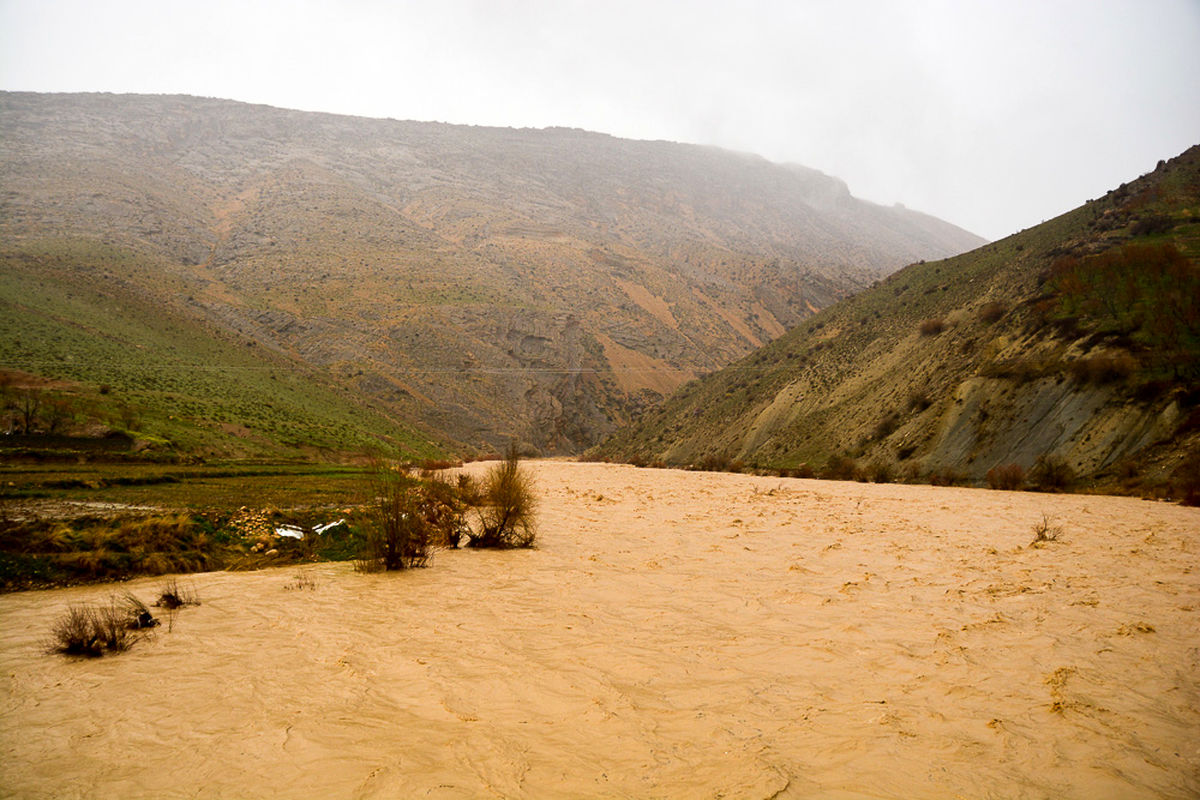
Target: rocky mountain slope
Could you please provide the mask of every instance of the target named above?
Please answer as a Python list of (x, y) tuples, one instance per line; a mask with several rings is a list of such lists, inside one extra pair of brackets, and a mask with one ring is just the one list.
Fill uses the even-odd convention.
[[(188, 97), (1, 93), (0, 98), (0, 243), (7, 258), (78, 258), (66, 268), (82, 286), (108, 280), (177, 311), (217, 334), (264, 347), (355, 393), (381, 411), (474, 447), (489, 448), (516, 436), (544, 452), (572, 452), (589, 445), (678, 385), (755, 350), (813, 313), (910, 261), (947, 256), (980, 244), (981, 239), (929, 216), (857, 201), (840, 181), (814, 171), (706, 147), (624, 140), (572, 129), (511, 130), (341, 117)], [(94, 248), (117, 254), (125, 267), (117, 277), (103, 275)]]
[(910, 265), (861, 293), (832, 306), (732, 366), (689, 385), (598, 449), (596, 455), (638, 461), (721, 466), (735, 460), (763, 468), (813, 470), (841, 477), (859, 475), (985, 481), (993, 469), (1055, 482), (1056, 474), (1112, 484), (1181, 480), (1183, 463), (1200, 476), (1200, 210), (1200, 147), (1195, 147), (1140, 178), (1054, 220), (951, 259)]

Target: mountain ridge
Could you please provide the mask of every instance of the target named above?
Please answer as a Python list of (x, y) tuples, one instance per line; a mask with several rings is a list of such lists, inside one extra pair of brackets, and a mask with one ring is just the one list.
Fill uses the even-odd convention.
[(147, 264), (127, 277), (218, 328), (325, 372), (387, 411), (476, 449), (492, 449), (515, 437), (541, 453), (575, 452), (590, 445), (684, 381), (750, 352), (817, 310), (911, 260), (958, 252), (983, 240), (933, 218), (855, 200), (841, 181), (811, 170), (705, 146), (630, 140), (574, 130), (489, 128), (348, 117), (181, 96), (0, 94), (0, 159), (6, 190), (0, 205), (0, 236), (9, 252), (75, 239), (123, 249)]

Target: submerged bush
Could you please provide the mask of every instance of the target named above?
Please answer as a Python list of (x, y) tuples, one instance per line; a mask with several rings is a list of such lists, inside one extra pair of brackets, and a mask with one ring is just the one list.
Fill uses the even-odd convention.
[(371, 497), (370, 508), (372, 523), (367, 533), (365, 545), (356, 563), (358, 571), (399, 570), (426, 566), (437, 547), (449, 546), (456, 547), (465, 529), (459, 495), (473, 491), (469, 481), (460, 483), (458, 492), (438, 475), (427, 476), (421, 481), (408, 476), (407, 471), (379, 463), (371, 473)]
[(534, 521), (536, 502), (531, 475), (520, 466), (518, 453), (515, 444), (510, 446), (505, 460), (490, 470), (484, 478), (482, 493), (484, 505), (478, 508), (480, 531), (471, 536), (469, 547), (502, 549), (532, 547), (536, 536)]
[(1063, 458), (1051, 455), (1043, 455), (1038, 457), (1034, 465), (1029, 472), (1029, 479), (1035, 488), (1041, 491), (1060, 491), (1068, 488), (1075, 479), (1075, 472)]
[(850, 456), (834, 454), (829, 457), (825, 468), (820, 474), (820, 478), (828, 480), (856, 480), (859, 476), (859, 470), (856, 460)]
[(158, 625), (145, 605), (127, 592), (123, 599), (112, 598), (108, 604), (103, 606), (74, 605), (69, 607), (66, 613), (55, 622), (51, 630), (51, 639), (47, 647), (48, 652), (97, 658), (107, 652), (120, 652), (128, 649), (140, 636), (139, 632)]
[(1025, 479), (1025, 471), (1019, 464), (1011, 463), (1004, 465), (999, 465), (987, 471), (986, 477), (989, 488), (999, 490), (1018, 490), (1023, 487)]
[(155, 604), (156, 606), (172, 610), (191, 605), (200, 605), (201, 602), (197, 593), (193, 587), (179, 585), (177, 579), (171, 579), (165, 583), (160, 591), (159, 597)]

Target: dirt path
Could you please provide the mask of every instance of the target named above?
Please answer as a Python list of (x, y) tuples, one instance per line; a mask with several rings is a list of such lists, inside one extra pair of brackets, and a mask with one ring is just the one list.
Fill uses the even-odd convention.
[[(111, 586), (0, 595), (0, 794), (18, 797), (396, 797), (1057, 798), (1196, 797), (1200, 791), (1200, 579), (1200, 510), (1131, 499), (808, 481), (547, 462), (534, 465), (543, 502), (540, 549), (521, 553), (447, 552), (412, 574), (358, 576), (345, 564), (304, 568), (319, 583), (314, 591), (286, 589), (298, 570), (195, 575), (203, 606), (180, 611), (173, 629), (118, 656), (84, 662), (43, 655), (39, 645), (68, 602), (107, 599)], [(1028, 547), (1044, 512), (1065, 529), (1061, 542)], [(161, 582), (146, 580), (123, 585), (148, 601)]]

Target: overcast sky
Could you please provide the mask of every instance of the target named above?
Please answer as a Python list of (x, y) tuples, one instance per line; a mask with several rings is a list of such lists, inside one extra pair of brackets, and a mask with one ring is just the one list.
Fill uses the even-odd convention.
[(816, 168), (845, 180), (854, 195), (883, 204), (900, 203), (941, 217), (989, 238), (1001, 237), (1075, 207), (1200, 141), (1200, 0), (793, 0), (662, 2), (655, 0), (341, 0), (337, 2), (0, 0), (0, 88), (12, 90), (183, 93), (354, 115), (520, 127), (571, 126), (627, 137), (713, 144)]

